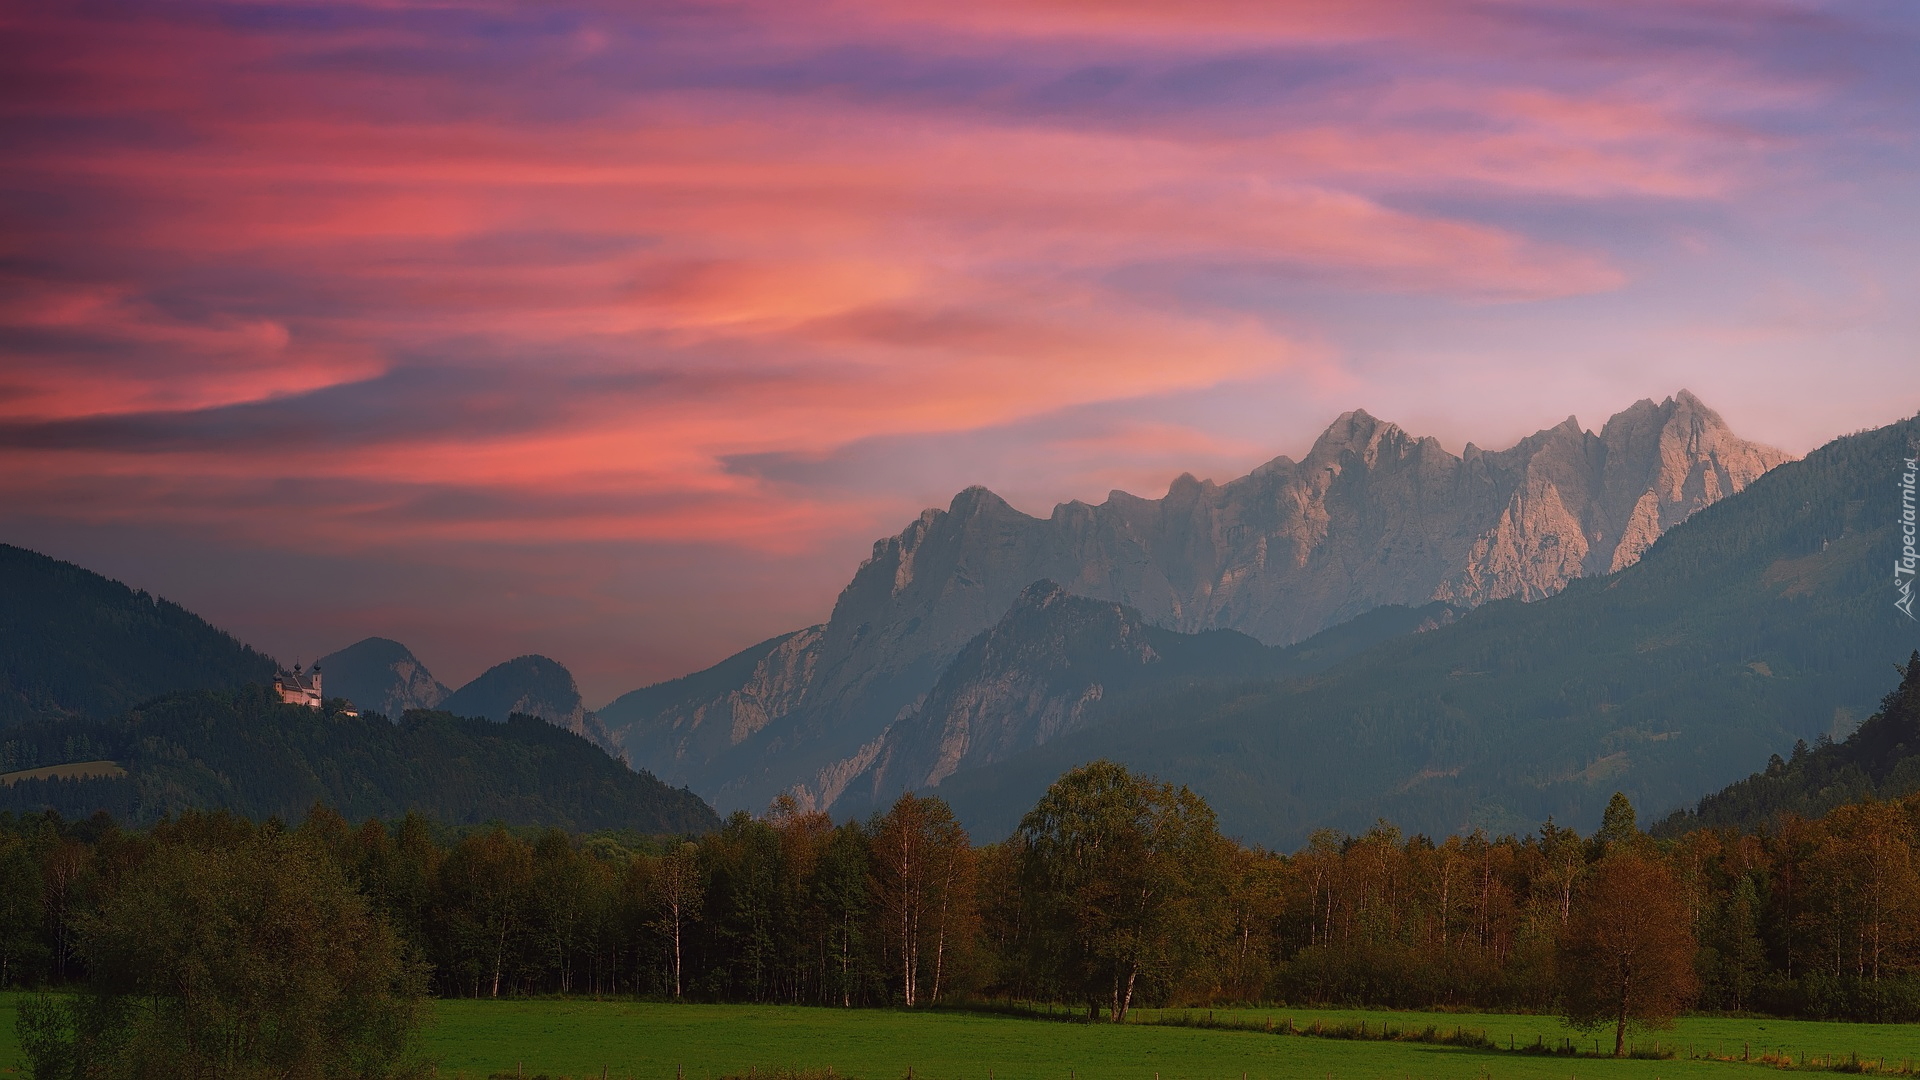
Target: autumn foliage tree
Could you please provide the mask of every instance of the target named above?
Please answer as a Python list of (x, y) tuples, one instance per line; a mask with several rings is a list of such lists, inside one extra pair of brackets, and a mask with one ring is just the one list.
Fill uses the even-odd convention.
[(1697, 988), (1694, 964), (1696, 949), (1691, 913), (1679, 881), (1663, 862), (1632, 851), (1620, 851), (1599, 862), (1575, 897), (1570, 917), (1561, 937), (1559, 956), (1562, 995), (1568, 1023), (1581, 1031), (1613, 1026), (1615, 1056), (1625, 1056), (1629, 1027), (1664, 1028), (1694, 1000)]

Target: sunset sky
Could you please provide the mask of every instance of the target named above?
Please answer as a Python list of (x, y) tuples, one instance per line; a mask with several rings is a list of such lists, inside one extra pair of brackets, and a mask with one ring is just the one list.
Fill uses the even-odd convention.
[(1333, 415), (1357, 406), (1447, 444), (1501, 447), (1574, 413), (1591, 428), (1635, 400), (1691, 388), (1743, 435), (1797, 452), (1920, 409), (1920, 4), (1746, 0), (1189, 0), (645, 2), (0, 3), (0, 536), (176, 599), (289, 663), (377, 634), (405, 641), (450, 685), (524, 651), (568, 663), (592, 704), (821, 618), (874, 539), (978, 482), (1032, 513), (1120, 488), (1155, 496), (1182, 470), (1224, 481), (1277, 454), (1301, 455)]

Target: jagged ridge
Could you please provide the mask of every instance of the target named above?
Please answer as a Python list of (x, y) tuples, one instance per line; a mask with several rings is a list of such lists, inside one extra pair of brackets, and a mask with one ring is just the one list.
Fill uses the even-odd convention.
[(984, 487), (965, 490), (944, 510), (928, 510), (898, 535), (881, 540), (841, 595), (828, 622), (786, 640), (709, 697), (618, 724), (612, 734), (640, 764), (711, 795), (723, 806), (759, 807), (782, 790), (826, 806), (889, 726), (914, 710), (969, 639), (994, 625), (1028, 584), (1050, 578), (1074, 594), (1127, 604), (1154, 625), (1188, 632), (1232, 628), (1274, 645), (1294, 642), (1384, 604), (1418, 605), (1437, 599), (1468, 606), (1503, 597), (1540, 598), (1580, 576), (1629, 565), (1662, 530), (1752, 481), (1787, 455), (1737, 439), (1711, 410), (1685, 391), (1663, 402), (1642, 401), (1609, 420), (1597, 435), (1569, 420), (1497, 453), (1469, 445), (1459, 457), (1358, 410), (1340, 416), (1299, 463), (1283, 456), (1224, 486), (1182, 475), (1158, 501), (1115, 491), (1103, 504), (1064, 503), (1043, 520), (1020, 513)]

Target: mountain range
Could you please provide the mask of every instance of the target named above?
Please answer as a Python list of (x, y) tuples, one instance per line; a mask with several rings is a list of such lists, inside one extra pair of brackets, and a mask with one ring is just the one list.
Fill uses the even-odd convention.
[(763, 642), (701, 673), (627, 694), (598, 711), (612, 738), (636, 765), (703, 792), (723, 807), (758, 808), (785, 791), (816, 807), (838, 808), (901, 724), (929, 724), (928, 696), (974, 637), (994, 627), (1035, 581), (1052, 580), (1069, 594), (1122, 604), (1144, 625), (1186, 633), (1233, 630), (1271, 646), (1286, 646), (1384, 605), (1418, 607), (1438, 600), (1462, 609), (1505, 598), (1538, 600), (1580, 578), (1629, 566), (1664, 530), (1744, 487), (1789, 456), (1736, 437), (1713, 411), (1684, 390), (1663, 402), (1640, 401), (1590, 433), (1571, 418), (1499, 452), (1468, 445), (1459, 456), (1358, 410), (1338, 417), (1300, 461), (1282, 456), (1223, 486), (1182, 475), (1158, 501), (1115, 491), (1102, 504), (1062, 503), (1047, 518), (1028, 517), (983, 487), (964, 490), (946, 510), (928, 510), (899, 534), (877, 542), (824, 623)]
[(1098, 756), (1114, 759), (1190, 786), (1210, 799), (1225, 829), (1278, 847), (1303, 843), (1315, 829), (1361, 830), (1380, 817), (1431, 836), (1470, 829), (1525, 832), (1547, 818), (1589, 829), (1615, 790), (1655, 812), (1690, 803), (1800, 740), (1842, 739), (1873, 711), (1889, 669), (1904, 662), (1920, 639), (1920, 626), (1894, 606), (1902, 462), (1920, 445), (1920, 421), (1910, 420), (1834, 441), (1672, 527), (1633, 564), (1606, 576), (1578, 579), (1541, 601), (1496, 600), (1428, 632), (1390, 638), (1311, 677), (1212, 682), (1142, 696), (1092, 725), (985, 769), (960, 770), (934, 788), (970, 826), (994, 836), (1063, 769)]
[[(519, 656), (449, 690), (401, 643), (373, 637), (321, 659), (329, 690), (389, 718), (441, 710), (500, 721), (532, 715), (728, 808), (758, 810), (782, 792), (843, 818), (868, 813), (910, 789), (944, 796), (977, 837), (999, 836), (1061, 771), (1102, 756), (1192, 787), (1215, 805), (1228, 832), (1274, 846), (1298, 844), (1316, 829), (1361, 830), (1382, 815), (1414, 831), (1529, 830), (1546, 817), (1587, 828), (1616, 789), (1655, 813), (1692, 802), (1801, 740), (1842, 739), (1873, 709), (1884, 671), (1920, 642), (1920, 628), (1894, 608), (1885, 565), (1897, 550), (1898, 470), (1920, 440), (1915, 420), (1838, 439), (1800, 461), (1735, 437), (1707, 406), (1684, 391), (1662, 402), (1641, 401), (1590, 433), (1571, 420), (1502, 451), (1452, 453), (1359, 411), (1342, 415), (1299, 462), (1283, 457), (1223, 486), (1183, 476), (1157, 501), (1114, 492), (1102, 504), (1065, 503), (1038, 519), (975, 487), (875, 544), (824, 623), (771, 638), (702, 671), (634, 691), (589, 711), (566, 667), (545, 656)], [(41, 619), (54, 646), (33, 653), (39, 602), (1, 608), (0, 712), (55, 726), (170, 689), (252, 686), (272, 662), (179, 609), (68, 567), (85, 601)], [(84, 704), (32, 661), (72, 653), (71, 673), (105, 672), (119, 650), (173, 657), (172, 679), (134, 676), (167, 666), (127, 662)], [(1821, 745), (1808, 768), (1834, 770)]]
[(482, 717), (501, 723), (514, 714), (533, 716), (583, 737), (617, 757), (625, 757), (593, 712), (586, 709), (574, 677), (564, 665), (548, 657), (528, 654), (495, 665), (456, 691), (447, 689), (403, 643), (372, 636), (318, 660), (314, 669), (322, 672), (327, 693), (349, 699), (358, 706), (394, 718), (414, 709), (442, 710), (459, 716)]

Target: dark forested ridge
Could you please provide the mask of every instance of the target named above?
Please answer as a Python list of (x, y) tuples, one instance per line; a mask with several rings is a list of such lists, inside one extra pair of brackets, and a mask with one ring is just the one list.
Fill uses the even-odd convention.
[(699, 797), (627, 768), (585, 739), (536, 718), (514, 715), (504, 723), (412, 710), (396, 725), (375, 712), (357, 717), (281, 704), (264, 686), (167, 694), (111, 721), (32, 721), (0, 732), (0, 756), (11, 769), (105, 758), (125, 766), (125, 778), (21, 780), (0, 788), (0, 809), (82, 816), (104, 809), (122, 821), (142, 823), (189, 810), (228, 810), (247, 817), (297, 819), (314, 803), (330, 804), (357, 818), (396, 817), (412, 811), (449, 824), (495, 821), (585, 830), (618, 828), (658, 834), (702, 833), (718, 826), (717, 816)]
[(110, 716), (156, 695), (176, 690), (234, 687), (271, 680), (275, 663), (181, 607), (69, 563), (0, 543), (0, 726), (36, 719)]
[(1444, 628), (1386, 641), (1310, 680), (1183, 686), (1177, 696), (1137, 704), (1128, 714), (985, 769), (958, 772), (936, 788), (971, 828), (997, 833), (1059, 773), (1080, 761), (1109, 756), (1191, 785), (1217, 808), (1227, 831), (1253, 840), (1293, 846), (1322, 825), (1355, 830), (1382, 816), (1434, 836), (1474, 827), (1518, 832), (1547, 817), (1591, 827), (1613, 790), (1660, 810), (1690, 803), (1800, 740), (1847, 732), (1872, 710), (1889, 665), (1903, 662), (1920, 638), (1914, 623), (1894, 609), (1888, 567), (1898, 550), (1899, 472), (1920, 427), (1912, 420), (1840, 439), (1767, 475), (1670, 530), (1636, 564), (1606, 577), (1574, 581), (1563, 593), (1535, 602), (1493, 601)]
[(1814, 818), (1843, 805), (1873, 799), (1895, 799), (1920, 791), (1920, 651), (1910, 655), (1900, 686), (1883, 700), (1880, 709), (1842, 742), (1819, 739), (1814, 747), (1798, 742), (1789, 757), (1773, 754), (1765, 769), (1702, 799), (1694, 809), (1677, 811), (1659, 826), (1658, 833), (1676, 835), (1697, 827), (1752, 828), (1776, 823), (1787, 815)]

